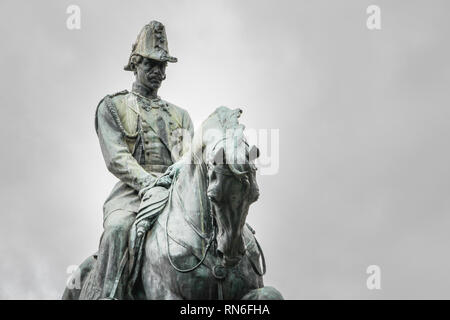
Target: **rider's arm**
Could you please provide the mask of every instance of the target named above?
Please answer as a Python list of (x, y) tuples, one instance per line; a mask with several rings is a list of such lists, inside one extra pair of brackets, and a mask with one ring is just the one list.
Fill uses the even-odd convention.
[(113, 114), (104, 101), (102, 101), (97, 110), (97, 132), (103, 156), (108, 170), (120, 180), (139, 192), (142, 189), (150, 185), (155, 180), (156, 179), (147, 172), (143, 168), (132, 155), (128, 147), (123, 134), (116, 119)]

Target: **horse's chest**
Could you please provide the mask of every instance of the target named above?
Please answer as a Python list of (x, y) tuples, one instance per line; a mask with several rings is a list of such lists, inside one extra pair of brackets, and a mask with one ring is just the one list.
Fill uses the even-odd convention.
[(224, 277), (219, 273), (217, 269), (213, 271), (214, 267), (210, 266), (207, 267), (203, 265), (190, 273), (177, 273), (177, 280), (181, 295), (186, 299), (239, 299), (251, 290), (255, 289), (260, 287), (258, 278), (251, 268), (247, 261), (242, 261), (235, 267), (219, 271), (224, 273)]

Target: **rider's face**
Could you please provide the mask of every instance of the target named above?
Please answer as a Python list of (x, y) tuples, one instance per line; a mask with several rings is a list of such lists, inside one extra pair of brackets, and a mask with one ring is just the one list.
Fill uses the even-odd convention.
[(136, 77), (137, 81), (146, 87), (151, 89), (156, 90), (160, 87), (162, 82), (165, 78), (165, 71), (167, 63), (147, 58), (143, 58), (141, 62), (136, 66)]

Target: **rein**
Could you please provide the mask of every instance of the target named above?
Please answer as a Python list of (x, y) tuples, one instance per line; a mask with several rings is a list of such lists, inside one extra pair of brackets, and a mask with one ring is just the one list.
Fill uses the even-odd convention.
[[(203, 256), (197, 264), (190, 268), (182, 269), (176, 266), (170, 254), (169, 241), (168, 220), (169, 222), (170, 210), (167, 214), (165, 225), (166, 233), (167, 255), (168, 259), (172, 267), (177, 271), (183, 273), (188, 273), (193, 271), (197, 269), (204, 261), (210, 248), (214, 241), (216, 236), (216, 232), (214, 226), (212, 233), (207, 242), (207, 245), (204, 252)], [(185, 221), (187, 222), (197, 235), (204, 239), (206, 238), (202, 235), (198, 231), (189, 220), (189, 223), (185, 217)], [(176, 181), (174, 181), (171, 186), (169, 192), (169, 201), (172, 201), (172, 197), (173, 187)], [(211, 207), (208, 202), (208, 210), (210, 215), (212, 219), (214, 219), (209, 209)]]

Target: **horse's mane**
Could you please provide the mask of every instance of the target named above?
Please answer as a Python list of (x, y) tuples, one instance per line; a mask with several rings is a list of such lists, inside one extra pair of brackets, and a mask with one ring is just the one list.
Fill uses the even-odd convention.
[[(222, 105), (216, 109), (202, 124), (199, 129), (195, 132), (191, 147), (192, 154), (197, 163), (205, 163), (208, 159), (205, 158), (213, 148), (218, 149), (223, 146), (225, 152), (226, 162), (229, 168), (237, 175), (241, 174), (252, 168), (249, 168), (248, 160), (248, 145), (244, 133), (245, 126), (239, 123), (239, 118), (242, 112), (242, 109), (231, 109)], [(244, 152), (235, 152), (237, 150)]]
[(210, 115), (206, 121), (212, 120), (216, 119), (224, 130), (235, 129), (239, 127), (243, 127), (243, 125), (239, 124), (239, 120), (238, 120), (242, 112), (242, 110), (240, 109), (236, 109), (232, 110), (227, 107), (223, 106), (222, 106), (220, 107), (219, 107)]

